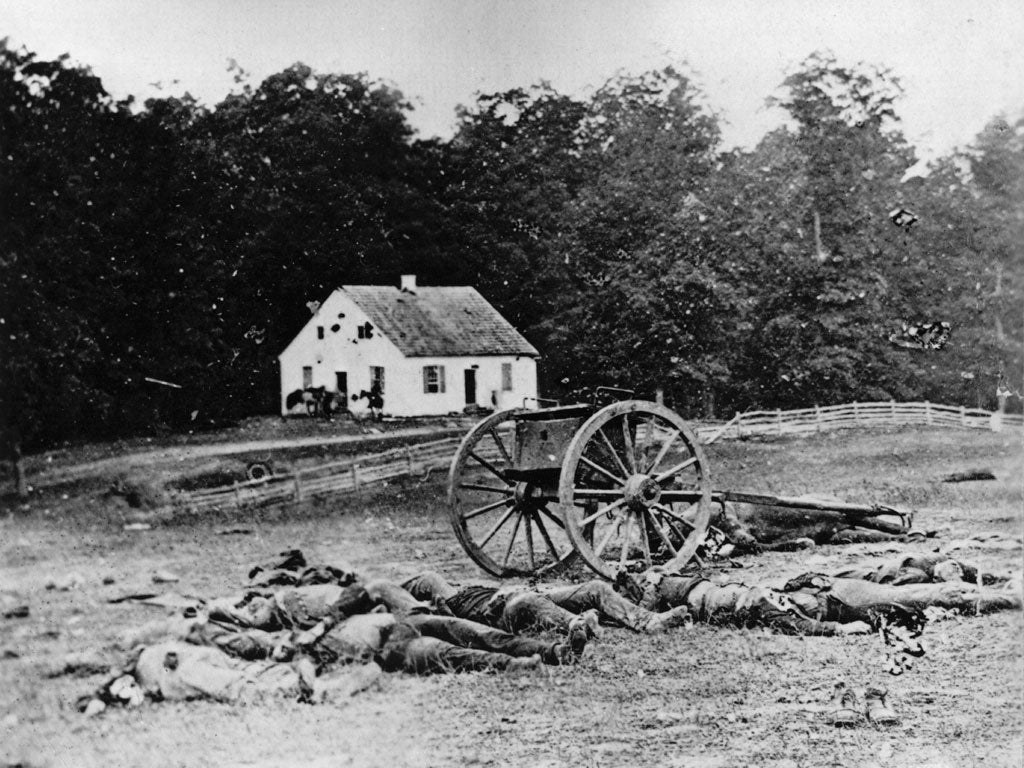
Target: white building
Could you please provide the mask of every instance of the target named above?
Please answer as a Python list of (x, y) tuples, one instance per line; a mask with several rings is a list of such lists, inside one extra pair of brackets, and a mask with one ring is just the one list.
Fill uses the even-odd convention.
[(338, 401), (356, 413), (368, 410), (368, 398), (359, 396), (378, 383), (383, 390), (384, 414), (396, 416), (437, 415), (463, 411), (469, 405), (500, 409), (523, 406), (524, 399), (537, 397), (536, 349), (472, 287), (417, 287), (414, 275), (403, 275), (400, 288), (389, 286), (344, 286), (333, 291), (280, 356), (281, 414), (306, 412), (299, 406), (287, 409), (287, 396), (296, 390), (321, 387), (338, 394)]

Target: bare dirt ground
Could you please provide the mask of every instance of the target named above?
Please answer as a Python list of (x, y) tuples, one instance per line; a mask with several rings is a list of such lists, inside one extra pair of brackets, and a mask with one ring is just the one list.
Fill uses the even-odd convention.
[[(929, 653), (901, 678), (883, 672), (881, 641), (873, 636), (840, 638), (776, 636), (759, 631), (696, 626), (653, 638), (608, 628), (578, 666), (522, 676), (479, 674), (422, 677), (387, 675), (379, 687), (342, 704), (311, 706), (280, 700), (242, 707), (208, 703), (152, 704), (87, 719), (74, 710), (74, 700), (103, 681), (103, 675), (48, 677), (70, 653), (96, 651), (117, 663), (117, 634), (161, 615), (159, 609), (106, 603), (112, 596), (153, 589), (151, 574), (165, 568), (181, 575), (178, 591), (206, 596), (229, 593), (243, 582), (248, 565), (286, 548), (301, 547), (312, 560), (348, 562), (367, 575), (402, 578), (429, 567), (459, 581), (485, 580), (456, 542), (444, 512), (442, 482), (410, 482), (331, 502), (237, 516), (156, 522), (150, 531), (129, 532), (96, 493), (37, 499), (29, 511), (10, 511), (0, 525), (0, 589), (17, 589), (31, 600), (29, 618), (0, 620), (0, 765), (69, 766), (516, 766), (886, 766), (921, 768), (1022, 765), (1022, 614), (1012, 612), (933, 623), (924, 631)], [(807, 439), (719, 443), (709, 448), (715, 487), (740, 490), (827, 494), (917, 510), (917, 525), (940, 530), (940, 538), (905, 548), (923, 552), (980, 530), (1020, 535), (1024, 523), (1020, 432), (897, 430), (836, 432)], [(880, 560), (882, 548), (859, 545), (742, 558), (742, 568), (722, 570), (720, 579), (775, 582), (808, 570), (828, 572), (846, 563)], [(842, 732), (826, 724), (819, 710), (839, 678), (861, 692), (867, 684), (886, 683), (903, 725), (885, 730), (869, 725)], [(1021, 569), (1021, 551), (978, 547), (962, 550), (958, 556), (998, 573)], [(945, 484), (938, 481), (945, 473), (981, 467), (994, 471), (997, 481)], [(44, 589), (47, 578), (79, 574), (82, 585), (66, 592)], [(216, 535), (232, 526), (250, 529), (249, 535)]]

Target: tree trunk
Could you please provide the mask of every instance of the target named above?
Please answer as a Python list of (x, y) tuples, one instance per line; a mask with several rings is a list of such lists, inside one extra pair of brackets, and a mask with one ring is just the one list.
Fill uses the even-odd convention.
[(21, 444), (19, 439), (12, 444), (11, 451), (11, 460), (14, 472), (16, 492), (19, 500), (24, 501), (28, 500), (28, 488), (24, 469)]
[(816, 252), (818, 260), (824, 262), (827, 258), (827, 254), (823, 246), (821, 236), (821, 223), (819, 211), (814, 210), (813, 214), (814, 224), (814, 232)]
[(703, 389), (703, 402), (704, 418), (708, 420), (713, 420), (716, 418), (715, 413), (716, 407), (714, 387), (708, 386)]
[(999, 313), (1001, 308), (998, 299), (1002, 294), (1002, 286), (1003, 266), (1001, 262), (997, 262), (995, 266), (995, 288), (991, 296), (997, 300), (993, 304), (994, 321), (996, 338), (999, 343), (1005, 343), (1005, 334), (1000, 314)]

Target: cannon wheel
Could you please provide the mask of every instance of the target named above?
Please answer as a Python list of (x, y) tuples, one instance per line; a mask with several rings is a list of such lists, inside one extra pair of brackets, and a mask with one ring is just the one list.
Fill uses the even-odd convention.
[(538, 498), (538, 490), (525, 481), (516, 482), (508, 476), (514, 453), (515, 425), (513, 418), (518, 410), (509, 410), (493, 414), (473, 427), (462, 441), (452, 461), (449, 476), (448, 506), (450, 519), (457, 537), (467, 553), (482, 569), (497, 577), (526, 576), (548, 574), (576, 555), (554, 501), (544, 501)]
[(711, 487), (706, 458), (694, 432), (680, 416), (656, 403), (632, 400), (615, 403), (598, 411), (580, 427), (567, 448), (559, 481), (559, 503), (567, 533), (576, 551), (592, 569), (605, 578), (614, 579), (619, 572), (638, 572), (668, 560), (680, 567), (693, 558), (707, 533), (711, 507)]

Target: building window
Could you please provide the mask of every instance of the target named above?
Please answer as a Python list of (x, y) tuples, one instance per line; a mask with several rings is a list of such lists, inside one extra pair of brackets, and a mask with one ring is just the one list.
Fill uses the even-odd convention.
[(317, 338), (319, 339), (323, 339), (324, 337), (324, 327), (322, 326), (317, 326)]
[(445, 393), (445, 370), (444, 366), (434, 365), (423, 367), (423, 377), (424, 393)]
[(384, 367), (380, 366), (370, 366), (370, 386), (372, 391), (376, 387), (381, 395), (383, 395), (385, 391), (385, 376)]
[(502, 383), (502, 391), (510, 391), (513, 389), (512, 378), (512, 363), (502, 363), (501, 369)]
[(302, 376), (303, 388), (307, 389), (312, 387), (313, 374), (313, 370), (312, 366), (303, 366), (302, 371)]

